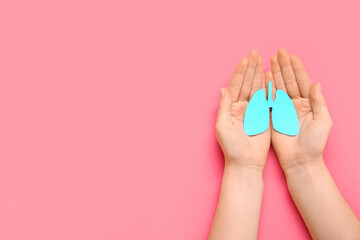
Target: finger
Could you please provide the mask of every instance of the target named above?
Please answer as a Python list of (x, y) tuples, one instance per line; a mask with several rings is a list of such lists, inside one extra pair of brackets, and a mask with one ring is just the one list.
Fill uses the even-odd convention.
[(273, 75), (271, 71), (267, 71), (265, 75), (266, 83), (266, 95), (268, 98), (268, 93), (269, 91), (268, 90), (270, 80), (272, 83), (272, 99), (275, 100), (276, 89), (275, 84), (273, 79)]
[(246, 58), (242, 58), (237, 65), (233, 75), (230, 82), (228, 86), (232, 100), (232, 102), (236, 102), (239, 96), (240, 91), (244, 78), (247, 69), (248, 63), (248, 59)]
[(287, 90), (288, 95), (292, 98), (299, 98), (300, 96), (300, 92), (297, 83), (296, 79), (295, 74), (292, 67), (290, 57), (288, 53), (285, 49), (279, 49), (277, 55), (281, 70), (283, 79)]
[(255, 70), (257, 66), (258, 58), (259, 56), (257, 51), (255, 50), (254, 50), (250, 52), (248, 58), (248, 66), (245, 75), (243, 83), (241, 87), (239, 98), (238, 100), (240, 100), (244, 101), (248, 100), (250, 93), (252, 84), (254, 79), (255, 71)]
[(263, 76), (263, 62), (261, 57), (258, 58), (257, 66), (255, 72), (254, 78), (251, 89), (250, 95), (248, 100), (250, 100), (252, 96), (253, 96), (255, 92), (262, 88)]
[(221, 88), (221, 94), (222, 98), (221, 99), (219, 108), (217, 116), (217, 123), (224, 124), (226, 124), (231, 123), (232, 105), (232, 101), (231, 97), (230, 92), (227, 88)]
[(275, 55), (270, 58), (270, 62), (272, 74), (276, 88), (276, 89), (280, 89), (286, 92), (287, 92), (284, 81), (282, 75), (281, 70), (278, 59), (276, 55)]
[(325, 119), (330, 118), (330, 115), (327, 108), (325, 100), (322, 94), (321, 87), (319, 83), (316, 83), (311, 86), (309, 98), (310, 98), (310, 102), (313, 113), (313, 119)]
[(300, 58), (296, 55), (292, 54), (290, 57), (291, 62), (295, 75), (297, 82), (297, 84), (300, 90), (301, 96), (305, 98), (309, 98), (310, 91), (311, 85), (311, 80), (307, 73), (305, 68)]

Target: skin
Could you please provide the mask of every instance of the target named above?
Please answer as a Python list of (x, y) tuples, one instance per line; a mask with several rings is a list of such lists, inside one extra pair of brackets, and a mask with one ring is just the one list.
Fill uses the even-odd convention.
[[(222, 97), (218, 113), (216, 128), (216, 137), (223, 151), (225, 159), (225, 167), (218, 205), (208, 239), (257, 239), (258, 227), (263, 190), (263, 182), (262, 175), (270, 145), (272, 143), (286, 177), (287, 185), (293, 199), (311, 234), (314, 239), (360, 239), (360, 223), (338, 190), (323, 160), (323, 153), (332, 123), (319, 83), (312, 84), (303, 64), (297, 55), (289, 55), (285, 49), (280, 49), (277, 54), (270, 59), (271, 69), (265, 76), (262, 72), (262, 60), (259, 56), (257, 51), (252, 51), (247, 58), (242, 59), (238, 65), (228, 87), (220, 90)], [(248, 102), (253, 94), (260, 88), (266, 90), (269, 81), (273, 81), (273, 100), (277, 89), (281, 89), (289, 95), (293, 102), (297, 112), (299, 120), (300, 132), (295, 136), (289, 136), (276, 132), (271, 125), (267, 131), (255, 136), (247, 136), (243, 130), (244, 115)]]
[(327, 108), (319, 83), (312, 84), (303, 64), (298, 56), (294, 55), (289, 55), (285, 49), (279, 49), (276, 56), (271, 56), (271, 71), (266, 73), (266, 82), (273, 81), (276, 89), (281, 89), (288, 93), (293, 102), (297, 112), (299, 121), (300, 131), (298, 135), (292, 137), (278, 133), (272, 127), (271, 132), (271, 138), (274, 149), (285, 174), (288, 187), (294, 202), (298, 209), (313, 239), (360, 239), (360, 222), (350, 208), (337, 188), (323, 160), (323, 153), (332, 124), (332, 120)]
[(209, 239), (256, 239), (257, 237), (263, 191), (263, 180), (262, 175), (266, 162), (268, 152), (270, 147), (271, 133), (270, 128), (262, 134), (255, 136), (251, 136), (246, 135), (243, 129), (244, 114), (250, 98), (258, 89), (265, 89), (265, 80), (262, 68), (262, 61), (257, 51), (252, 51), (247, 58), (241, 59), (227, 88), (220, 89), (222, 97), (218, 113), (216, 125), (216, 137), (223, 151), (225, 159), (225, 166), (218, 206), (209, 236)]

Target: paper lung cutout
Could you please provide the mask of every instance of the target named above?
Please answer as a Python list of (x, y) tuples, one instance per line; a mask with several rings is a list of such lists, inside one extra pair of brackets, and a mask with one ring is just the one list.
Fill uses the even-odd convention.
[(281, 90), (276, 90), (276, 97), (272, 109), (272, 120), (273, 128), (277, 131), (284, 134), (293, 136), (298, 134), (299, 130), (299, 125), (297, 113), (293, 103), (289, 96), (285, 92)]
[(244, 119), (244, 129), (246, 134), (249, 135), (255, 135), (263, 132), (267, 130), (269, 126), (269, 109), (264, 90), (260, 89), (261, 90), (256, 91), (248, 105), (246, 111)]
[(277, 131), (284, 134), (292, 136), (297, 135), (299, 131), (299, 124), (297, 115), (296, 110), (291, 99), (289, 97), (285, 92), (281, 90), (277, 90), (276, 93), (275, 101), (272, 100), (272, 82), (269, 82), (269, 87), (268, 100), (266, 100), (265, 92), (261, 89), (256, 92), (251, 99), (247, 107), (244, 118), (244, 130), (247, 135), (256, 135), (261, 133), (267, 130), (269, 126), (269, 117), (270, 113), (269, 108), (272, 108), (272, 120), (273, 128)]

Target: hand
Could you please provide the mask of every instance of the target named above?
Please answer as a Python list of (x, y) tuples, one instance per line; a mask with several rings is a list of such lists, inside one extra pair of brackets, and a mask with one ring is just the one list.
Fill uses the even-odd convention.
[(249, 136), (244, 133), (244, 116), (246, 108), (251, 97), (257, 90), (262, 89), (265, 91), (265, 78), (262, 69), (262, 60), (257, 51), (252, 51), (247, 58), (243, 58), (237, 66), (230, 82), (227, 88), (222, 88), (221, 93), (222, 97), (218, 113), (216, 125), (216, 136), (225, 156), (225, 164), (231, 163), (264, 169), (270, 145), (270, 127), (267, 131), (255, 136)]
[(295, 106), (298, 115), (300, 131), (298, 135), (294, 136), (288, 136), (280, 133), (272, 128), (271, 133), (272, 144), (282, 167), (285, 170), (294, 166), (302, 165), (314, 161), (322, 161), (322, 156), (332, 124), (332, 120), (327, 108), (319, 83), (312, 84), (310, 79), (299, 57), (295, 55), (290, 56), (285, 49), (280, 49), (276, 55), (271, 57), (271, 72), (266, 72), (266, 83), (272, 80), (274, 88), (283, 90), (290, 96)]

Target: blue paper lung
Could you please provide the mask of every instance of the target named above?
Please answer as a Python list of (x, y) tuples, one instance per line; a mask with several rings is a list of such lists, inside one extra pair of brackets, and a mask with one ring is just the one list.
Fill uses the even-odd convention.
[(271, 91), (273, 83), (269, 82), (269, 91), (268, 95), (269, 100), (266, 100), (265, 92), (261, 89), (256, 92), (251, 99), (247, 107), (244, 118), (244, 130), (246, 134), (251, 136), (259, 134), (267, 130), (269, 125), (269, 108), (272, 108), (272, 121), (274, 129), (279, 132), (288, 135), (293, 136), (298, 134), (299, 130), (299, 124), (297, 115), (296, 110), (292, 101), (289, 97), (284, 91), (280, 90), (276, 90), (276, 97), (274, 103), (272, 100), (272, 93)]
[(276, 90), (276, 96), (272, 110), (272, 118), (273, 128), (277, 131), (284, 134), (292, 136), (297, 135), (299, 131), (299, 124), (297, 115), (296, 110), (292, 101), (288, 95), (282, 90)]
[(244, 130), (247, 135), (256, 135), (261, 133), (267, 130), (269, 125), (269, 109), (264, 90), (260, 89), (253, 96), (247, 107), (246, 112), (244, 118)]

